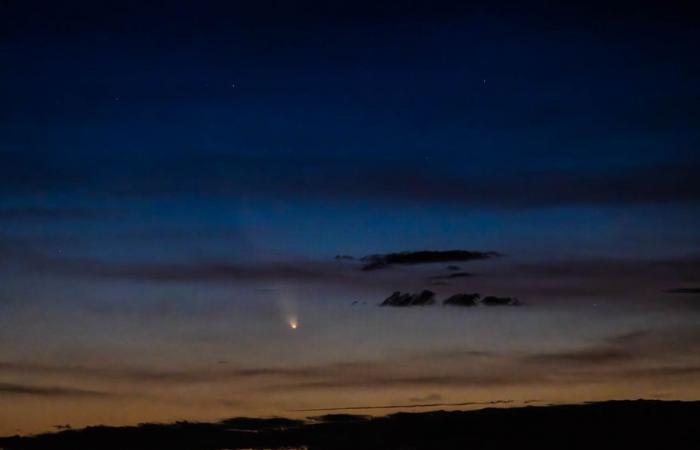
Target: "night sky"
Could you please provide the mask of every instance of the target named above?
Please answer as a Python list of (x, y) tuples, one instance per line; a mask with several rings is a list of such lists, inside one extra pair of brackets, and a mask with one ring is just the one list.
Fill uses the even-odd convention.
[[(314, 410), (372, 406), (361, 413), (392, 412), (426, 404), (463, 409), (466, 402), (516, 405), (634, 398), (699, 399), (700, 388), (700, 23), (692, 9), (677, 3), (458, 2), (126, 1), (105, 2), (2, 0), (0, 10), (0, 435), (51, 430), (55, 425), (127, 424), (181, 419), (208, 420), (239, 415), (306, 417)], [(459, 292), (518, 299), (518, 305), (445, 306), (441, 301)], [(434, 290), (436, 303), (424, 306), (378, 306), (395, 291), (415, 293)]]

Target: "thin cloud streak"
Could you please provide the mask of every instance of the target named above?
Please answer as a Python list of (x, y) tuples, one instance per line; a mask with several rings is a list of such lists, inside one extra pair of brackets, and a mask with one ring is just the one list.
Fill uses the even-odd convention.
[(32, 206), (22, 206), (24, 207), (4, 208), (0, 208), (0, 221), (35, 221), (39, 222), (44, 221), (77, 220), (90, 220), (101, 219), (113, 216), (116, 212), (97, 209), (87, 208), (58, 207), (52, 208)]
[[(317, 412), (330, 411), (353, 410), (366, 410), (389, 409), (418, 408), (432, 407), (461, 406), (493, 405), (502, 404), (511, 404), (519, 401), (514, 400), (493, 400), (495, 401), (477, 402), (458, 402), (454, 403), (444, 402), (434, 403), (412, 404), (382, 405), (356, 406), (333, 407), (325, 408), (294, 409), (290, 412)], [(530, 403), (537, 402), (537, 400), (527, 400), (521, 403)]]
[(8, 383), (4, 382), (0, 384), (0, 396), (5, 395), (21, 395), (26, 396), (51, 397), (111, 397), (116, 394), (102, 391), (56, 386), (44, 386)]

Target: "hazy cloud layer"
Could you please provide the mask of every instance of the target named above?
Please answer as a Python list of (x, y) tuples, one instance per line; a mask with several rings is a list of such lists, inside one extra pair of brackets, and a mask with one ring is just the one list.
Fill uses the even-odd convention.
[(381, 366), (363, 365), (343, 370), (331, 379), (323, 375), (314, 380), (303, 380), (267, 387), (275, 391), (294, 390), (325, 390), (338, 388), (377, 389), (400, 386), (428, 389), (439, 387), (480, 387), (536, 385), (542, 383), (560, 385), (646, 379), (689, 380), (700, 371), (700, 361), (696, 356), (695, 350), (700, 343), (700, 335), (697, 330), (687, 329), (680, 331), (664, 331), (651, 333), (643, 330), (613, 336), (587, 346), (558, 351), (497, 353), (480, 351), (471, 349), (443, 351), (407, 356), (411, 361), (425, 359), (431, 361), (432, 370), (428, 373), (417, 371), (387, 373)]
[[(615, 303), (620, 306), (636, 304), (648, 306), (653, 303), (693, 309), (696, 305), (691, 300), (696, 288), (688, 287), (668, 291), (668, 286), (697, 283), (700, 270), (700, 257), (696, 255), (654, 260), (599, 258), (516, 263), (511, 259), (500, 259), (484, 268), (479, 277), (469, 278), (466, 272), (448, 272), (444, 275), (428, 277), (429, 266), (417, 277), (415, 271), (379, 270), (370, 277), (357, 269), (354, 261), (315, 261), (251, 262), (244, 259), (228, 260), (224, 258), (208, 259), (184, 258), (178, 261), (110, 261), (93, 258), (65, 257), (55, 252), (49, 254), (42, 251), (42, 242), (0, 235), (0, 264), (15, 266), (42, 275), (54, 275), (101, 280), (123, 280), (147, 283), (198, 283), (229, 284), (241, 282), (272, 283), (282, 280), (300, 283), (333, 284), (352, 290), (360, 288), (390, 291), (398, 289), (410, 289), (414, 292), (434, 285), (438, 295), (452, 295), (445, 281), (453, 282), (461, 290), (478, 289), (482, 292), (504, 294), (504, 298), (514, 296), (524, 298), (526, 303), (543, 307), (549, 302), (576, 302), (586, 298), (600, 297), (602, 302), (607, 301), (603, 296), (615, 295)], [(369, 256), (371, 264), (385, 267), (397, 264), (423, 265), (447, 258), (476, 259), (493, 258), (494, 252), (475, 252), (458, 250), (392, 253)], [(499, 305), (512, 302), (483, 299), (483, 305)]]
[[(103, 387), (128, 381), (132, 393), (155, 386), (192, 386), (206, 384), (245, 384), (251, 391), (262, 395), (278, 393), (333, 390), (339, 388), (369, 390), (403, 387), (429, 392), (439, 388), (477, 388), (507, 386), (561, 385), (646, 379), (691, 380), (700, 372), (700, 362), (696, 351), (700, 341), (700, 333), (693, 329), (658, 331), (639, 330), (609, 337), (586, 345), (557, 350), (492, 352), (470, 348), (412, 352), (378, 360), (362, 360), (314, 365), (244, 367), (234, 363), (223, 365), (212, 362), (210, 367), (169, 368), (80, 366), (40, 363), (28, 361), (7, 361), (0, 363), (0, 376), (21, 376), (39, 377), (45, 381), (36, 385), (2, 383), (0, 387), (2, 393), (31, 396), (107, 396), (111, 390)], [(423, 404), (449, 403), (449, 399), (434, 398), (412, 402)], [(100, 388), (93, 390), (83, 389), (87, 381)]]
[(517, 274), (531, 276), (537, 275), (541, 276), (565, 278), (612, 278), (622, 279), (633, 278), (643, 283), (645, 277), (674, 276), (691, 280), (697, 278), (700, 271), (700, 255), (696, 254), (664, 259), (638, 259), (594, 258), (573, 260), (559, 259), (534, 263), (526, 263), (503, 267), (504, 273), (511, 275)]
[[(496, 182), (489, 176), (477, 174), (459, 175), (440, 167), (429, 171), (410, 159), (399, 169), (411, 183), (397, 183), (393, 177), (387, 178), (387, 171), (396, 171), (395, 161), (374, 161), (374, 166), (358, 165), (356, 160), (307, 154), (294, 157), (281, 155), (273, 159), (238, 154), (202, 153), (195, 156), (169, 155), (167, 160), (156, 158), (143, 159), (120, 155), (120, 159), (91, 161), (91, 155), (66, 163), (63, 158), (46, 154), (39, 164), (35, 155), (26, 156), (19, 152), (3, 152), (0, 156), (6, 163), (0, 167), (0, 188), (8, 194), (19, 194), (38, 189), (57, 194), (68, 191), (84, 190), (103, 195), (122, 197), (175, 196), (195, 193), (222, 196), (293, 196), (299, 198), (363, 199), (502, 208), (526, 208), (561, 205), (596, 204), (640, 204), (662, 202), (695, 202), (700, 200), (700, 183), (695, 175), (698, 171), (697, 163), (690, 161), (680, 164), (644, 165), (607, 171), (563, 170), (539, 170), (519, 171), (513, 168)], [(289, 170), (289, 167), (307, 167), (304, 171)], [(663, 179), (665, 183), (649, 183), (650, 179)]]

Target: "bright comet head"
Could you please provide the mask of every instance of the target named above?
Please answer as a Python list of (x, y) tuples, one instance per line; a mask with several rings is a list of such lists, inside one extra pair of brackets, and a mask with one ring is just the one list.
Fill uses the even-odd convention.
[(291, 329), (297, 329), (298, 326), (298, 322), (296, 318), (292, 318), (288, 320), (288, 323)]

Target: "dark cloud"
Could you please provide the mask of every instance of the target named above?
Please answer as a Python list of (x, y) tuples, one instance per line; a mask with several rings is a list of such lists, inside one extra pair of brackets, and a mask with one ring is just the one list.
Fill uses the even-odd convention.
[(522, 304), (517, 298), (509, 297), (505, 297), (487, 296), (482, 299), (480, 303), (486, 306), (518, 306)]
[[(457, 293), (445, 299), (442, 304), (448, 306), (465, 306), (469, 307), (478, 305), (493, 306), (518, 306), (522, 304), (518, 299), (510, 297), (500, 297), (488, 296), (479, 301), (481, 297), (479, 293)], [(434, 305), (436, 302), (435, 297), (435, 293), (429, 290), (424, 290), (417, 294), (404, 293), (396, 291), (382, 302), (379, 306), (405, 307)]]
[(409, 251), (397, 253), (367, 255), (360, 260), (365, 264), (361, 270), (369, 271), (387, 267), (391, 265), (407, 265), (424, 264), (457, 261), (464, 261), (481, 260), (501, 256), (501, 254), (491, 251), (484, 252), (480, 251), (450, 250), (446, 251)]
[(435, 293), (429, 290), (424, 290), (417, 294), (403, 293), (396, 291), (382, 302), (379, 306), (403, 307), (422, 306), (431, 305), (435, 303)]
[(472, 294), (456, 294), (451, 296), (443, 301), (443, 305), (458, 306), (472, 307), (477, 305), (477, 302), (480, 296), (477, 292)]

